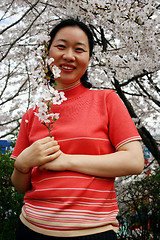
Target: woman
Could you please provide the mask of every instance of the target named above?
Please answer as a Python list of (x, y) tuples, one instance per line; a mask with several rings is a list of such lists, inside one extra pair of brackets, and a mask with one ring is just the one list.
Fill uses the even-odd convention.
[(77, 239), (81, 240), (90, 239), (116, 239), (116, 233), (118, 229), (118, 223), (116, 219), (118, 211), (114, 186), (114, 178), (120, 176), (138, 174), (142, 171), (144, 161), (138, 132), (124, 105), (115, 92), (111, 90), (91, 90), (88, 88), (89, 84), (86, 80), (86, 70), (92, 55), (93, 45), (93, 39), (92, 34), (86, 25), (76, 20), (70, 19), (61, 22), (51, 31), (51, 40), (49, 48), (49, 57), (54, 59), (54, 64), (61, 69), (61, 76), (56, 79), (56, 89), (64, 91), (67, 101), (58, 106), (53, 105), (53, 112), (60, 112), (60, 118), (54, 123), (54, 127), (52, 131), (53, 138), (48, 137), (48, 131), (38, 120), (31, 108), (23, 117), (16, 145), (11, 157), (15, 159), (15, 167), (11, 178), (14, 185), (19, 192), (26, 192), (24, 199), (24, 204), (20, 218), (20, 223), (17, 233), (17, 239)]

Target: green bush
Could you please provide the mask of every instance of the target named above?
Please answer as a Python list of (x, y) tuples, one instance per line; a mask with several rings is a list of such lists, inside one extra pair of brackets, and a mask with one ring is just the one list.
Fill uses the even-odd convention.
[[(129, 184), (129, 187), (126, 193), (126, 197), (120, 201), (123, 203), (124, 209), (120, 209), (122, 213), (119, 215), (119, 219), (121, 222), (121, 232), (119, 235), (119, 239), (125, 239), (129, 234), (129, 239), (133, 239), (140, 240), (138, 239), (147, 240), (160, 240), (160, 190), (159, 192), (160, 186), (160, 172), (158, 167), (157, 170), (152, 171), (152, 174), (148, 176), (145, 176), (141, 179), (135, 182)], [(125, 235), (123, 229), (128, 233)], [(127, 227), (123, 224), (127, 222)]]
[(0, 170), (1, 168), (0, 175), (0, 223), (1, 221), (0, 228), (0, 240), (14, 240), (15, 238), (15, 231), (17, 223), (20, 213), (23, 202), (23, 194), (19, 194), (15, 189), (12, 184), (10, 178), (13, 170), (13, 166), (14, 160), (10, 159), (11, 152), (9, 151), (4, 152), (6, 153), (2, 153), (0, 150)]

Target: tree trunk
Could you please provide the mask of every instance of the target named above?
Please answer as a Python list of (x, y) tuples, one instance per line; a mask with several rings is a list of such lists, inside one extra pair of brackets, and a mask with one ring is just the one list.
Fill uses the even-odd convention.
[[(157, 161), (160, 166), (160, 151), (158, 147), (158, 145), (156, 141), (152, 136), (148, 130), (143, 126), (140, 126), (138, 129), (140, 136), (141, 134), (142, 140), (145, 145), (149, 150), (153, 156)], [(135, 112), (132, 105), (131, 104), (123, 92), (117, 79), (114, 78), (114, 82), (113, 83), (118, 95), (119, 95), (122, 100), (126, 106), (132, 118), (138, 118), (138, 117)], [(139, 126), (140, 124), (140, 119), (139, 121)]]

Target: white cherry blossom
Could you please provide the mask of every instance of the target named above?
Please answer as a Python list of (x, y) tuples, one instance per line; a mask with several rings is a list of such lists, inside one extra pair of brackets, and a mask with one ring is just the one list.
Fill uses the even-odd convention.
[(48, 65), (51, 65), (54, 61), (54, 59), (53, 58), (49, 58), (47, 61)]
[(55, 77), (55, 79), (59, 77), (60, 77), (60, 73), (61, 71), (58, 67), (54, 65), (54, 66), (51, 67), (52, 72)]

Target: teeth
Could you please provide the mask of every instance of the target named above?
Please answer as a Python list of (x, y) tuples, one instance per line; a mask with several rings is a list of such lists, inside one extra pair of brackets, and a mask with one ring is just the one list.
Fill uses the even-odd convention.
[(74, 68), (66, 66), (63, 66), (63, 68), (69, 70), (73, 70)]

